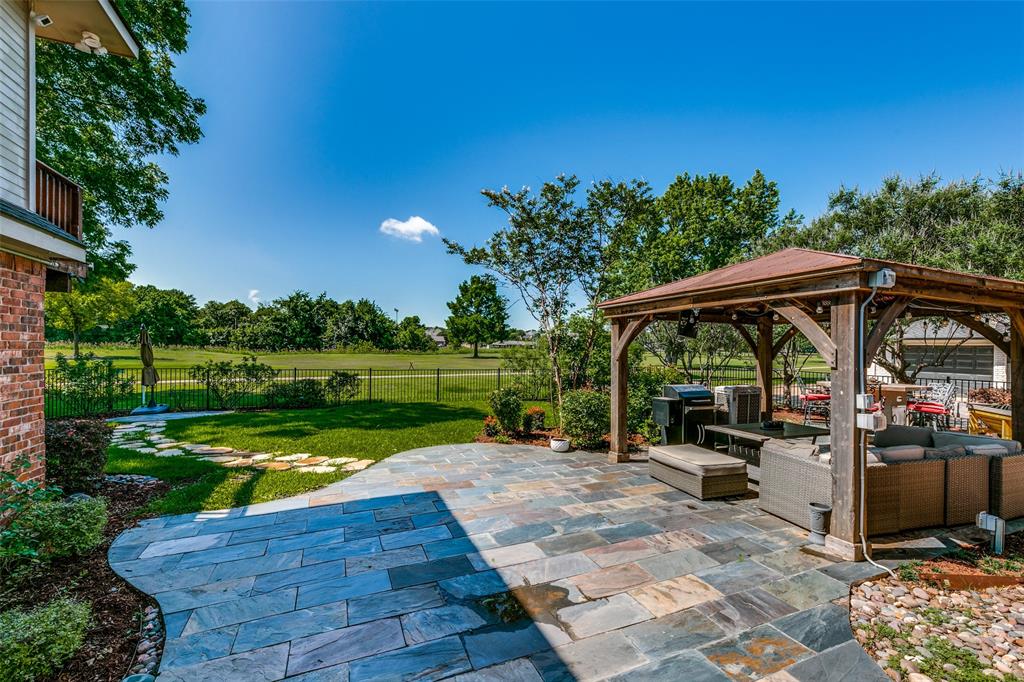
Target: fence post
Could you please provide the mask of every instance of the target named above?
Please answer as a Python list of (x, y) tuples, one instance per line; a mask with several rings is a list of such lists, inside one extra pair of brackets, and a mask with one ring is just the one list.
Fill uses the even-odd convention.
[(501, 369), (500, 366), (497, 370), (497, 389), (501, 389)]
[(297, 380), (297, 368), (293, 368), (293, 382), (294, 384)]
[(205, 371), (204, 389), (205, 393), (205, 408), (208, 412), (210, 409), (210, 381), (209, 383), (210, 370), (207, 368)]
[(373, 371), (371, 367), (368, 371), (369, 382), (368, 387), (368, 402), (372, 403), (373, 399)]
[(436, 402), (441, 402), (441, 372), (440, 368), (437, 368), (436, 373)]

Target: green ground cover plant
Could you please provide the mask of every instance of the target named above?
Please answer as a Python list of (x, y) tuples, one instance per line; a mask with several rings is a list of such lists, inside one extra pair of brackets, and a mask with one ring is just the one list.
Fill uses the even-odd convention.
[(30, 610), (11, 610), (0, 613), (0, 682), (27, 682), (46, 676), (59, 668), (83, 643), (90, 618), (90, 605), (70, 599), (61, 598)]

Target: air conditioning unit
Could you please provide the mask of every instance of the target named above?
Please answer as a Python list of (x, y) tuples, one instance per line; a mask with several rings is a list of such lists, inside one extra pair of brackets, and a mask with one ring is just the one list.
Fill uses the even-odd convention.
[(761, 388), (757, 386), (745, 385), (715, 387), (715, 400), (717, 408), (726, 415), (726, 423), (732, 424), (756, 423), (761, 421)]

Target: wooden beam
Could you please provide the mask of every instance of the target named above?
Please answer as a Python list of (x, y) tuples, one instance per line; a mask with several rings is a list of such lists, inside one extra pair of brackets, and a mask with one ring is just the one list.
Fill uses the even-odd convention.
[(837, 365), (836, 346), (832, 339), (819, 325), (797, 306), (790, 304), (770, 304), (770, 307), (788, 320), (793, 326), (798, 328), (812, 344), (831, 369), (835, 369)]
[(1012, 437), (1019, 440), (1024, 436), (1024, 312), (1020, 309), (1007, 309), (1007, 313), (1010, 318), (1011, 327), (1010, 332), (1010, 353), (1008, 353), (1009, 375), (1011, 398), (1011, 427)]
[(651, 322), (652, 315), (643, 315), (629, 321), (621, 331), (619, 338), (613, 345), (612, 349), (613, 353), (613, 359), (617, 359), (626, 354), (631, 343), (642, 330)]
[(865, 362), (870, 365), (880, 349), (886, 335), (899, 317), (905, 310), (909, 304), (909, 299), (899, 299), (890, 304), (879, 317), (870, 332), (865, 343)]
[(755, 349), (755, 355), (757, 363), (757, 383), (761, 390), (761, 420), (771, 419), (773, 408), (772, 402), (773, 396), (773, 325), (771, 318), (767, 315), (758, 320), (757, 329), (757, 341)]
[(795, 326), (790, 326), (775, 343), (772, 349), (772, 357), (773, 359), (779, 355), (789, 341), (799, 333), (799, 329)]
[(964, 314), (951, 314), (948, 318), (979, 334), (998, 348), (1006, 355), (1010, 355), (1010, 344), (1004, 340), (1004, 334), (995, 329), (981, 320), (976, 320), (972, 316)]
[(860, 433), (856, 426), (855, 397), (858, 387), (861, 369), (857, 349), (860, 336), (859, 313), (860, 294), (852, 293), (839, 296), (831, 308), (831, 339), (837, 351), (837, 365), (831, 375), (831, 404), (830, 442), (832, 478), (832, 512), (830, 533), (826, 540), (826, 548), (848, 560), (859, 560), (862, 556), (860, 549)]
[[(628, 353), (613, 352), (611, 360), (611, 436), (609, 462), (622, 462), (628, 460), (628, 437), (627, 414), (628, 388)], [(626, 338), (627, 330), (632, 323), (621, 320), (611, 320), (611, 341), (612, 349), (620, 348)], [(628, 348), (628, 342), (623, 345)]]
[(730, 323), (745, 341), (747, 344), (751, 352), (756, 355), (757, 351), (757, 344), (750, 333), (743, 324), (736, 322), (730, 322)]

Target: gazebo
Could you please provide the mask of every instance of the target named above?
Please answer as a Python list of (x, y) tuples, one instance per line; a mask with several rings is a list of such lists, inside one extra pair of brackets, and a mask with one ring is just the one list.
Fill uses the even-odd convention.
[[(840, 254), (793, 248), (604, 302), (599, 306), (611, 324), (611, 460), (624, 461), (628, 456), (626, 416), (629, 344), (654, 320), (680, 321), (694, 316), (698, 324), (717, 323), (733, 325), (748, 344), (757, 361), (757, 383), (762, 389), (763, 418), (772, 414), (773, 361), (787, 340), (801, 332), (830, 367), (832, 392), (830, 432), (833, 506), (830, 546), (846, 558), (859, 560), (860, 468), (864, 464), (858, 455), (861, 432), (857, 425), (856, 395), (861, 389), (865, 368), (876, 355), (887, 332), (899, 317), (942, 317), (961, 323), (1008, 354), (1012, 400), (1012, 428), (1018, 439), (1024, 432), (1024, 282)], [(985, 315), (1007, 315), (1010, 321), (1009, 339), (985, 322)], [(780, 339), (775, 338), (774, 325), (787, 325)]]

